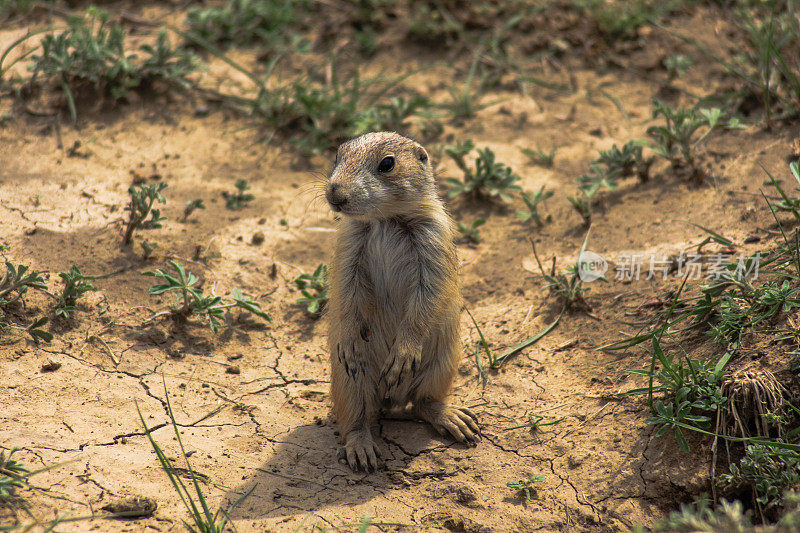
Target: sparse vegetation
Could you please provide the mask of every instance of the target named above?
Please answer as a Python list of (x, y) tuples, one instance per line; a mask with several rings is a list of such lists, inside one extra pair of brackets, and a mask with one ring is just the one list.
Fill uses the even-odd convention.
[(175, 434), (175, 438), (178, 443), (181, 456), (191, 479), (191, 490), (186, 486), (173, 463), (167, 456), (154, 437), (137, 405), (137, 412), (144, 431), (158, 459), (159, 463), (190, 515), (190, 521), (183, 521), (184, 527), (192, 533), (223, 533), (230, 520), (230, 513), (238, 505), (254, 490), (255, 486), (241, 496), (226, 508), (219, 507), (216, 512), (212, 512), (205, 495), (201, 489), (199, 481), (199, 476), (192, 467), (186, 450), (172, 409), (166, 385), (164, 382), (164, 396), (169, 422)]
[(82, 274), (79, 268), (73, 265), (69, 271), (58, 273), (63, 281), (64, 285), (61, 293), (58, 297), (55, 312), (55, 316), (70, 319), (70, 313), (74, 312), (77, 301), (80, 298), (87, 292), (96, 290), (95, 286), (89, 281), (91, 278)]
[(307, 2), (303, 0), (299, 1), (285, 0), (272, 1), (256, 0), (228, 0), (220, 7), (195, 7), (190, 9), (186, 18), (186, 24), (190, 30), (203, 39), (210, 42), (250, 46), (259, 45), (278, 50), (288, 45), (291, 41), (290, 27), (298, 21), (298, 10), (308, 9)]
[(320, 263), (312, 274), (303, 273), (295, 279), (295, 284), (303, 296), (297, 300), (297, 303), (305, 306), (306, 312), (313, 317), (319, 317), (323, 311), (324, 307), (328, 300), (328, 290), (329, 286), (327, 265)]
[[(653, 118), (662, 116), (665, 122), (665, 126), (651, 126), (647, 131), (647, 135), (653, 139), (650, 145), (656, 154), (669, 160), (676, 167), (686, 167), (691, 173), (692, 179), (699, 183), (703, 181), (704, 175), (696, 160), (698, 147), (720, 124), (722, 113), (719, 108), (686, 109), (682, 108), (674, 109), (661, 101), (653, 101)], [(701, 128), (705, 128), (701, 135), (696, 135)]]
[(554, 191), (550, 190), (545, 191), (545, 186), (542, 186), (533, 196), (523, 191), (520, 195), (527, 208), (527, 211), (518, 211), (517, 216), (521, 218), (524, 223), (532, 222), (541, 227), (545, 222), (550, 222), (553, 218), (549, 214), (543, 219), (539, 211), (539, 206), (546, 200), (554, 195)]
[(530, 502), (535, 494), (535, 484), (543, 482), (546, 478), (542, 475), (535, 474), (526, 479), (507, 482), (508, 487), (516, 490), (519, 495), (523, 497), (526, 502)]
[(457, 231), (461, 234), (460, 241), (468, 244), (475, 245), (480, 243), (482, 239), (479, 231), (479, 227), (485, 224), (486, 220), (482, 218), (478, 218), (470, 223), (457, 222)]
[(242, 312), (255, 315), (268, 321), (272, 320), (269, 314), (263, 311), (257, 302), (242, 294), (240, 290), (233, 288), (230, 299), (226, 300), (216, 295), (205, 295), (199, 278), (173, 259), (167, 262), (172, 270), (160, 269), (153, 271), (145, 272), (144, 275), (158, 278), (162, 282), (149, 288), (149, 293), (154, 296), (169, 293), (175, 294), (175, 303), (170, 309), (159, 312), (149, 318), (148, 322), (167, 316), (177, 319), (184, 319), (192, 317), (208, 325), (212, 332), (216, 333), (222, 325), (227, 310), (237, 308)]
[(52, 82), (62, 89), (73, 122), (77, 117), (76, 99), (85, 88), (91, 88), (98, 93), (110, 96), (115, 100), (127, 97), (129, 91), (148, 85), (157, 80), (185, 88), (190, 85), (186, 77), (197, 68), (196, 57), (186, 50), (173, 48), (165, 29), (159, 33), (155, 45), (143, 45), (140, 50), (144, 56), (142, 60), (127, 51), (125, 45), (125, 29), (120, 25), (111, 23), (107, 12), (91, 7), (86, 18), (76, 17), (69, 18), (68, 29), (58, 34), (46, 34), (42, 40), (40, 54), (33, 55), (30, 67), (34, 80), (41, 78)]
[(238, 210), (248, 206), (246, 205), (256, 198), (252, 193), (245, 192), (251, 189), (246, 179), (238, 179), (235, 183), (236, 191), (232, 193), (224, 192), (223, 195), (226, 201), (226, 208), (233, 210)]
[[(462, 530), (501, 529), (525, 516), (528, 501), (562, 495), (563, 505), (537, 508), (542, 523), (589, 529), (629, 529), (631, 520), (603, 504), (627, 493), (626, 476), (596, 476), (598, 465), (617, 471), (626, 460), (648, 485), (647, 498), (630, 496), (631, 517), (679, 495), (688, 502), (701, 481), (715, 493), (654, 524), (652, 531), (799, 531), (800, 411), (794, 406), (800, 367), (800, 143), (795, 139), (800, 100), (800, 7), (797, 1), (680, 2), (576, 0), (563, 4), (445, 0), (272, 1), (218, 0), (187, 5), (106, 3), (108, 13), (79, 2), (0, 1), (0, 125), (7, 161), (0, 175), (0, 234), (15, 247), (0, 269), (0, 369), (8, 368), (5, 431), (26, 448), (0, 451), (0, 529), (53, 529), (85, 501), (94, 503), (101, 481), (91, 477), (110, 434), (117, 452), (141, 436), (86, 409), (67, 410), (50, 423), (53, 405), (104, 397), (109, 380), (139, 400), (144, 431), (175, 493), (189, 513), (182, 517), (165, 501), (160, 517), (194, 531), (223, 531), (239, 524), (230, 511), (266, 476), (268, 501), (253, 501), (252, 528), (424, 528)], [(388, 472), (394, 484), (410, 482), (408, 504), (397, 512), (411, 524), (379, 522), (323, 500), (346, 483), (327, 462), (331, 431), (320, 409), (329, 382), (322, 324), (291, 324), (323, 315), (328, 295), (327, 267), (322, 261), (333, 226), (316, 199), (334, 148), (347, 138), (378, 129), (400, 131), (425, 145), (463, 243), (482, 245), (459, 256), (468, 329), (453, 395), (482, 418), (493, 453), (473, 455), (470, 475), (444, 464), (440, 473)], [(587, 235), (575, 264), (570, 257), (579, 229), (562, 220), (572, 205), (612, 269), (624, 272), (623, 255), (641, 253), (641, 277), (618, 276), (611, 288), (584, 276)], [(81, 447), (86, 465), (39, 492), (19, 456), (47, 459)], [(266, 465), (235, 428), (263, 424), (266, 404), (281, 418), (280, 434), (271, 425)], [(194, 469), (220, 453), (220, 446), (229, 465), (262, 465), (228, 487)], [(546, 466), (554, 450), (575, 446), (554, 484), (525, 472), (527, 452), (545, 441), (534, 460)], [(151, 390), (153, 368), (180, 388), (182, 413), (203, 409), (196, 423), (182, 424), (174, 397)], [(407, 421), (383, 425), (393, 462), (404, 462)], [(200, 192), (207, 176), (228, 176), (222, 197)], [(525, 233), (536, 234), (536, 268), (518, 247)], [(264, 333), (261, 321), (267, 300), (284, 319)], [(127, 174), (135, 176), (125, 206), (112, 202)], [(576, 386), (590, 388), (574, 402), (556, 399), (558, 390)], [(612, 437), (614, 451), (596, 446), (597, 466), (579, 452)], [(484, 513), (484, 494), (500, 489), (502, 501), (492, 503), (501, 513)], [(8, 510), (30, 512), (31, 525), (4, 522)], [(641, 400), (620, 409), (607, 401), (622, 392)], [(668, 443), (641, 454), (641, 443), (655, 435)], [(665, 274), (646, 278), (647, 261), (656, 259)], [(64, 386), (77, 370), (89, 376), (78, 388)], [(752, 169), (790, 161), (772, 176)], [(111, 487), (129, 467), (104, 472)], [(439, 503), (434, 512), (420, 495), (429, 489)], [(266, 511), (276, 505), (294, 509), (285, 518)], [(596, 357), (600, 350), (627, 350), (623, 357)], [(294, 279), (294, 265), (319, 265)], [(442, 172), (441, 159), (453, 159), (456, 173)], [(502, 462), (500, 481), (483, 474)], [(715, 36), (702, 44), (680, 32)], [(19, 437), (34, 426), (42, 442)], [(681, 180), (710, 186), (688, 192)], [(678, 463), (685, 477), (661, 469)], [(113, 247), (116, 230), (128, 249)], [(393, 502), (378, 494), (376, 510)], [(103, 294), (88, 295), (101, 278)]]
[(497, 162), (494, 152), (487, 148), (477, 149), (478, 154), (472, 166), (467, 163), (466, 158), (475, 148), (471, 139), (446, 148), (445, 152), (456, 164), (463, 173), (463, 180), (448, 177), (445, 181), (449, 186), (448, 196), (452, 198), (464, 196), (474, 199), (497, 199), (510, 202), (513, 193), (522, 189), (515, 183), (521, 179), (512, 169), (503, 163)]
[(199, 198), (192, 200), (186, 202), (183, 213), (183, 220), (185, 221), (198, 209), (205, 209), (204, 200)]
[(557, 149), (554, 148), (547, 152), (538, 146), (534, 149), (528, 148), (521, 148), (520, 150), (532, 163), (549, 168), (552, 167)]
[(131, 185), (128, 191), (131, 199), (125, 209), (128, 213), (128, 217), (124, 224), (124, 230), (122, 242), (123, 246), (127, 246), (131, 244), (134, 232), (139, 229), (153, 229), (162, 227), (161, 222), (167, 219), (161, 216), (160, 209), (152, 208), (156, 202), (166, 204), (166, 198), (160, 193), (168, 186), (165, 182), (148, 185)]

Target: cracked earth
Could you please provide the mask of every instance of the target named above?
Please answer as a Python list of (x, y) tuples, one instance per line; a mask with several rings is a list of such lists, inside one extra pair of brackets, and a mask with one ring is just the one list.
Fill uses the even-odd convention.
[[(220, 111), (196, 118), (190, 101), (162, 96), (110, 112), (88, 112), (77, 128), (54, 125), (52, 119), (21, 114), (0, 128), (0, 240), (8, 245), (7, 258), (50, 273), (53, 288), (59, 272), (74, 264), (99, 278), (70, 323), (53, 323), (54, 342), (37, 346), (22, 339), (3, 339), (0, 351), (0, 449), (22, 448), (19, 459), (34, 468), (59, 465), (36, 476), (30, 507), (39, 519), (89, 515), (117, 497), (153, 496), (159, 505), (153, 517), (126, 521), (89, 519), (61, 525), (63, 531), (179, 531), (187, 515), (143, 432), (137, 408), (170, 459), (185, 468), (167, 413), (167, 393), (191, 462), (214, 508), (251, 493), (230, 515), (238, 531), (297, 531), (319, 526), (353, 530), (365, 515), (391, 529), (474, 531), (623, 531), (654, 520), (708, 486), (708, 442), (691, 442), (695, 454), (682, 454), (671, 438), (653, 438), (644, 399), (617, 394), (641, 385), (623, 371), (645, 365), (642, 353), (604, 353), (596, 348), (634, 330), (643, 305), (667, 291), (669, 284), (658, 280), (590, 285), (591, 314), (567, 314), (550, 334), (514, 357), (482, 385), (473, 358), (466, 352), (451, 396), (480, 415), (484, 438), (475, 449), (455, 444), (415, 420), (382, 419), (376, 429), (387, 467), (377, 474), (356, 474), (335, 460), (339, 439), (329, 409), (325, 322), (310, 319), (296, 302), (293, 278), (327, 260), (336, 222), (314, 189), (330, 163), (320, 157), (310, 162), (311, 170), (299, 170), (289, 149), (260, 143), (261, 134), (242, 119)], [(574, 261), (585, 233), (565, 197), (575, 193), (574, 179), (601, 150), (644, 135), (657, 83), (625, 72), (611, 76), (574, 65), (568, 73), (577, 89), (567, 95), (536, 87), (528, 97), (506, 92), (466, 126), (447, 126), (446, 134), (490, 147), (523, 177), (523, 189), (536, 190), (544, 184), (557, 193), (545, 208), (554, 220), (537, 231), (514, 221), (514, 209), (485, 210), (455, 203), (448, 206), (458, 219), (487, 216), (479, 247), (460, 246), (465, 301), (494, 349), (509, 347), (543, 329), (559, 312), (531, 265), (529, 237), (534, 238), (540, 255), (563, 269)], [(708, 226), (741, 242), (754, 226), (770, 223), (757, 198), (729, 193), (764, 177), (758, 163), (781, 170), (790, 135), (728, 132), (711, 141), (713, 178), (707, 187), (691, 188), (674, 176), (643, 185), (626, 184), (623, 194), (610, 195), (592, 229), (590, 249), (603, 254), (680, 250), (701, 243), (704, 233), (682, 220)], [(215, 336), (201, 327), (144, 321), (170, 301), (147, 295), (151, 280), (140, 273), (163, 266), (167, 258), (180, 258), (219, 295), (237, 287), (256, 298), (275, 321), (235, 321)], [(165, 228), (137, 234), (160, 245), (151, 260), (121, 249), (119, 221), (132, 175), (168, 183)], [(419, 58), (412, 84), (436, 100), (449, 73), (442, 64)], [(247, 178), (257, 199), (240, 212), (226, 211), (221, 194), (240, 178)], [(518, 148), (554, 143), (559, 149), (552, 170), (530, 165)], [(506, 483), (542, 474), (528, 501)], [(201, 196), (209, 208), (179, 222), (184, 202)], [(559, 422), (536, 432), (520, 427), (532, 413)], [(50, 302), (32, 294), (18, 313), (32, 317)], [(700, 63), (684, 84), (708, 85), (710, 65)], [(465, 315), (462, 319), (463, 344), (471, 351), (479, 337)], [(2, 32), (2, 49), (23, 30), (16, 28)], [(80, 141), (82, 157), (72, 157), (63, 149)], [(440, 176), (456, 176), (454, 166), (442, 161)], [(208, 75), (225, 78), (224, 65), (214, 65)], [(61, 365), (54, 371), (42, 370), (50, 360)], [(596, 97), (597, 86), (615, 99)], [(263, 234), (263, 243), (252, 244), (255, 232)], [(746, 137), (748, 153), (738, 151)], [(613, 102), (624, 102), (624, 115)]]

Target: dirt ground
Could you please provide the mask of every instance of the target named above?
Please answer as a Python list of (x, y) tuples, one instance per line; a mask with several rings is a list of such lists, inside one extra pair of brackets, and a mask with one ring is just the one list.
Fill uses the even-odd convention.
[[(0, 347), (0, 449), (23, 448), (18, 458), (32, 467), (61, 465), (32, 478), (41, 490), (31, 496), (32, 511), (41, 519), (89, 515), (116, 498), (143, 494), (157, 499), (154, 517), (124, 521), (89, 519), (60, 525), (62, 531), (179, 531), (187, 515), (141, 428), (137, 407), (170, 458), (183, 461), (166, 414), (165, 386), (194, 469), (209, 478), (202, 486), (214, 508), (253, 490), (231, 515), (237, 531), (310, 531), (315, 527), (354, 530), (366, 515), (383, 530), (458, 531), (626, 531), (638, 524), (647, 525), (709, 487), (709, 441), (690, 438), (693, 454), (681, 453), (671, 435), (654, 439), (645, 398), (617, 394), (642, 384), (623, 370), (643, 367), (649, 359), (643, 351), (604, 352), (597, 347), (636, 332), (638, 320), (678, 282), (672, 279), (599, 282), (588, 284), (591, 313), (567, 313), (552, 332), (514, 357), (482, 385), (472, 354), (478, 335), (466, 313), (462, 317), (462, 335), (466, 350), (452, 394), (453, 402), (470, 407), (480, 416), (484, 437), (475, 449), (454, 443), (418, 421), (382, 419), (376, 429), (387, 466), (376, 474), (354, 473), (335, 459), (339, 438), (330, 411), (326, 323), (305, 315), (293, 279), (327, 261), (337, 223), (318, 191), (331, 162), (326, 156), (302, 159), (286, 143), (266, 142), (252, 121), (217, 108), (202, 117), (195, 99), (173, 93), (146, 97), (112, 109), (86, 106), (76, 126), (21, 111), (9, 95), (0, 102), (0, 111), (12, 114), (0, 128), (0, 241), (8, 245), (7, 258), (51, 274), (51, 286), (71, 264), (99, 278), (71, 321), (52, 321), (53, 342), (39, 345), (11, 336)], [(464, 124), (446, 123), (444, 138), (472, 139), (520, 173), (524, 190), (552, 189), (556, 193), (543, 207), (553, 220), (539, 229), (516, 221), (519, 200), (507, 208), (448, 202), (456, 220), (486, 217), (479, 246), (459, 245), (465, 302), (493, 349), (500, 350), (533, 335), (555, 319), (559, 310), (534, 265), (529, 239), (534, 239), (540, 258), (562, 270), (575, 261), (586, 231), (565, 197), (576, 194), (575, 179), (600, 150), (643, 136), (651, 119), (651, 100), (669, 84), (660, 66), (666, 48), (687, 53), (692, 50), (664, 35), (654, 36), (647, 46), (591, 64), (571, 57), (540, 75), (553, 83), (572, 85), (565, 93), (531, 84), (528, 94), (498, 89), (486, 97), (492, 104)], [(588, 248), (615, 263), (623, 253), (673, 254), (694, 249), (707, 235), (693, 223), (724, 234), (737, 244), (736, 253), (766, 248), (777, 235), (767, 230), (773, 220), (757, 191), (766, 177), (760, 165), (783, 177), (798, 128), (779, 124), (770, 131), (759, 125), (712, 135), (705, 156), (710, 178), (698, 188), (659, 163), (650, 182), (625, 181), (618, 191), (606, 194), (593, 223)], [(146, 319), (171, 301), (147, 294), (152, 281), (141, 272), (165, 266), (167, 258), (180, 258), (219, 295), (237, 287), (256, 298), (274, 320), (235, 322), (214, 336), (205, 328)], [(130, 183), (134, 178), (167, 183), (164, 228), (136, 234), (159, 245), (152, 259), (120, 247), (120, 219)], [(440, 101), (452, 76), (450, 62), (432, 54), (379, 52), (367, 67), (376, 71), (400, 60), (404, 69), (419, 70), (404, 83)], [(668, 23), (723, 48), (728, 35), (709, 10), (697, 10), (676, 16)], [(726, 83), (719, 66), (699, 56), (687, 74), (670, 86), (707, 95)], [(240, 177), (248, 180), (256, 199), (239, 212), (227, 210), (222, 196)], [(203, 81), (213, 87), (239, 83), (239, 74), (212, 57)], [(558, 148), (552, 169), (531, 164), (519, 149), (538, 146)], [(530, 413), (561, 421), (538, 432), (508, 428), (525, 423)], [(541, 473), (529, 502), (506, 483)], [(31, 295), (19, 312), (23, 319), (48, 308), (45, 296)], [(27, 30), (25, 21), (0, 29), (0, 50)], [(201, 197), (208, 208), (180, 222), (184, 202)], [(441, 177), (459, 176), (451, 161), (439, 160)], [(126, 8), (147, 19), (161, 8)], [(51, 360), (61, 365), (55, 372), (41, 369)], [(450, 59), (463, 68), (467, 56)], [(761, 242), (743, 245), (753, 235)]]

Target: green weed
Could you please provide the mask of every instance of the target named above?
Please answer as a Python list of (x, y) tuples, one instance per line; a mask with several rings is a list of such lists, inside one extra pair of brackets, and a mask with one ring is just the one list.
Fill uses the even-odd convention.
[(238, 308), (242, 311), (253, 314), (271, 322), (271, 316), (263, 311), (257, 302), (244, 295), (237, 289), (233, 289), (232, 294), (229, 300), (225, 300), (220, 296), (213, 295), (209, 296), (204, 295), (199, 278), (174, 260), (167, 261), (174, 273), (164, 269), (152, 270), (143, 274), (160, 279), (161, 283), (150, 287), (149, 293), (154, 296), (172, 292), (176, 297), (174, 305), (169, 309), (155, 314), (146, 321), (150, 322), (164, 316), (171, 316), (175, 318), (187, 318), (191, 316), (203, 323), (207, 323), (212, 332), (216, 333), (221, 326), (227, 310), (233, 308)]
[(373, 131), (402, 131), (407, 129), (409, 118), (422, 112), (430, 107), (430, 103), (427, 98), (417, 95), (407, 99), (402, 96), (392, 97), (387, 104), (379, 104), (360, 113), (356, 120), (354, 127), (354, 135)]
[[(653, 104), (653, 118), (662, 116), (665, 122), (664, 126), (652, 126), (647, 129), (647, 135), (652, 138), (650, 146), (657, 155), (667, 159), (676, 167), (684, 167), (690, 170), (693, 180), (698, 183), (703, 182), (704, 176), (697, 162), (697, 151), (701, 143), (717, 128), (721, 126), (722, 111), (718, 108), (694, 108), (688, 109), (682, 108), (674, 109), (662, 102), (655, 100)], [(706, 130), (702, 134), (697, 135), (702, 129)]]
[(339, 145), (345, 140), (374, 129), (404, 129), (408, 118), (428, 107), (427, 100), (417, 96), (408, 99), (397, 97), (384, 104), (376, 104), (389, 91), (400, 83), (407, 75), (385, 78), (381, 76), (363, 79), (357, 64), (352, 73), (343, 76), (335, 60), (330, 59), (330, 79), (322, 85), (303, 79), (271, 90), (263, 89), (252, 105), (253, 112), (264, 118), (267, 123), (286, 136), (303, 154), (320, 154)]
[(225, 509), (220, 507), (216, 512), (212, 512), (198, 482), (199, 476), (193, 469), (189, 461), (173, 412), (166, 387), (164, 382), (165, 401), (170, 422), (175, 434), (183, 459), (192, 481), (191, 490), (186, 486), (170, 460), (156, 441), (147, 425), (142, 414), (137, 405), (137, 412), (147, 437), (157, 457), (162, 468), (190, 514), (190, 521), (183, 521), (184, 527), (192, 533), (222, 533), (228, 524), (231, 511), (245, 499), (254, 490), (255, 486), (238, 498)]
[(637, 141), (631, 141), (619, 148), (614, 144), (610, 150), (600, 152), (599, 157), (592, 162), (598, 166), (603, 165), (605, 168), (602, 173), (607, 176), (613, 176), (614, 178), (623, 178), (637, 176), (640, 182), (646, 182), (649, 178), (649, 169), (653, 161), (652, 158), (645, 159), (642, 154), (642, 143)]
[(524, 428), (528, 428), (532, 432), (544, 432), (543, 427), (555, 425), (566, 419), (563, 417), (555, 420), (544, 422), (545, 417), (531, 413), (528, 415), (529, 419), (527, 423), (502, 429), (503, 431), (507, 431)]
[(592, 221), (592, 207), (591, 198), (587, 197), (585, 193), (581, 190), (582, 196), (568, 196), (567, 199), (573, 205), (574, 210), (582, 217), (584, 227), (589, 227)]
[(477, 218), (470, 224), (465, 224), (457, 221), (457, 230), (461, 235), (458, 241), (474, 245), (479, 244), (482, 240), (480, 234), (479, 227), (485, 224), (486, 220), (482, 218)]
[(55, 316), (70, 319), (70, 313), (75, 311), (75, 307), (77, 300), (83, 296), (86, 292), (98, 290), (89, 280), (94, 278), (85, 276), (81, 273), (77, 266), (73, 265), (69, 271), (58, 273), (63, 280), (64, 286), (61, 293), (58, 297), (55, 312)]
[(426, 2), (421, 2), (409, 13), (410, 17), (407, 23), (407, 35), (410, 40), (419, 44), (442, 46), (453, 42), (464, 33), (465, 29), (462, 23), (457, 19), (439, 2)]
[[(555, 256), (549, 273), (545, 271), (538, 257), (534, 241), (530, 238), (535, 260), (546, 283), (544, 288), (554, 295), (564, 310), (591, 311), (591, 307), (585, 298), (587, 290), (583, 286), (583, 282), (580, 275), (579, 261), (586, 248), (590, 232), (589, 230), (584, 240), (576, 262), (568, 267), (565, 272), (555, 273)], [(604, 276), (598, 279), (605, 281)]]
[(536, 494), (534, 484), (543, 482), (546, 478), (542, 475), (535, 474), (530, 476), (528, 479), (524, 479), (507, 482), (508, 487), (516, 490), (519, 495), (524, 498), (526, 502), (530, 502), (532, 498), (532, 494)]
[(682, 54), (672, 54), (663, 60), (663, 64), (668, 73), (670, 80), (684, 75), (693, 64), (693, 60), (689, 57)]
[(704, 494), (690, 504), (681, 504), (680, 511), (672, 512), (668, 517), (657, 522), (651, 529), (640, 527), (635, 528), (636, 533), (642, 533), (646, 531), (651, 531), (655, 533), (689, 533), (698, 531), (736, 533), (744, 533), (752, 531), (752, 523), (740, 501), (729, 502), (723, 498), (715, 510), (710, 499)]
[(319, 317), (328, 301), (328, 292), (329, 286), (327, 265), (320, 263), (312, 274), (303, 273), (294, 280), (297, 287), (301, 292), (303, 296), (297, 300), (298, 304), (304, 305), (308, 314), (315, 317)]
[(512, 200), (512, 193), (521, 189), (516, 183), (520, 178), (512, 169), (503, 163), (497, 162), (495, 154), (488, 148), (477, 149), (478, 154), (472, 167), (466, 163), (466, 157), (474, 148), (474, 144), (470, 139), (463, 143), (459, 141), (455, 146), (447, 147), (444, 152), (453, 160), (464, 175), (463, 180), (448, 177), (445, 181), (450, 187), (448, 195), (451, 199), (462, 195), (476, 199), (498, 199), (508, 202)]
[(248, 203), (255, 199), (255, 195), (245, 192), (250, 189), (250, 188), (246, 179), (238, 179), (235, 183), (236, 192), (231, 193), (227, 192), (223, 192), (223, 196), (226, 200), (226, 208), (232, 210), (238, 210), (246, 207)]
[(767, 446), (761, 445), (748, 445), (746, 449), (746, 454), (739, 462), (730, 465), (730, 473), (721, 475), (720, 480), (727, 489), (745, 487), (753, 487), (756, 495), (756, 501), (762, 506), (765, 511), (782, 504), (784, 495), (789, 489), (796, 488), (800, 482), (800, 455), (777, 451)]
[(543, 220), (539, 210), (539, 205), (555, 194), (552, 190), (545, 191), (545, 186), (543, 186), (533, 196), (523, 191), (520, 195), (527, 208), (527, 211), (518, 211), (517, 216), (521, 218), (524, 223), (533, 222), (538, 226), (542, 226), (546, 222), (550, 222), (553, 216), (547, 215)]
[[(46, 291), (47, 283), (44, 277), (37, 271), (30, 270), (27, 265), (15, 265), (6, 259), (5, 264), (6, 271), (0, 281), (0, 310), (18, 301), (30, 289)], [(41, 317), (34, 320), (30, 325), (24, 327), (0, 319), (0, 333), (10, 329), (27, 333), (35, 343), (50, 342), (53, 338), (53, 334), (41, 329), (50, 320), (46, 317)]]
[(4, 450), (0, 450), (0, 504), (6, 504), (18, 499), (17, 490), (28, 487), (27, 478), (31, 475), (31, 471), (21, 463), (14, 459), (14, 454), (19, 451), (19, 448), (11, 448), (7, 454)]
[(167, 218), (160, 215), (160, 210), (152, 208), (155, 202), (166, 203), (166, 198), (160, 193), (168, 186), (165, 182), (148, 185), (131, 185), (128, 191), (131, 199), (125, 209), (128, 213), (128, 218), (125, 222), (122, 244), (127, 247), (132, 241), (134, 231), (141, 229), (148, 229), (161, 228), (161, 222)]
[(744, 56), (753, 72), (745, 74), (747, 81), (761, 92), (761, 97), (765, 110), (767, 124), (771, 124), (774, 102), (781, 101), (795, 116), (800, 110), (800, 55), (796, 53), (800, 45), (800, 29), (797, 25), (797, 18), (800, 13), (800, 6), (795, 2), (787, 2), (784, 10), (779, 9), (777, 2), (766, 2), (761, 5), (753, 3), (751, 9), (743, 8), (738, 10), (737, 17), (745, 31), (747, 38), (745, 42), (747, 46)]
[(285, 46), (290, 40), (289, 28), (298, 22), (298, 12), (307, 8), (307, 1), (279, 0), (275, 1), (257, 0), (228, 0), (222, 7), (194, 7), (189, 10), (186, 21), (189, 30), (208, 42), (224, 44), (245, 45), (257, 44), (275, 49)]
[(655, 0), (616, 1), (598, 0), (573, 0), (576, 7), (586, 12), (596, 24), (599, 31), (607, 40), (630, 39), (636, 37), (638, 29), (650, 21), (660, 17), (679, 6), (680, 2), (671, 1), (663, 2)]
[(9, 261), (5, 261), (6, 270), (2, 279), (0, 279), (0, 308), (12, 303), (20, 299), (30, 288), (45, 290), (47, 286), (45, 278), (38, 272), (31, 270), (25, 265), (15, 265)]
[(527, 148), (520, 148), (521, 151), (532, 163), (549, 168), (553, 166), (554, 160), (557, 151), (556, 147), (547, 152), (538, 145), (535, 149)]
[(198, 198), (198, 199), (191, 200), (186, 202), (183, 213), (183, 221), (186, 221), (192, 214), (195, 210), (200, 209), (204, 209), (206, 208), (204, 204), (203, 199)]
[[(767, 174), (773, 187), (779, 192), (781, 199), (776, 203), (769, 203), (769, 207), (773, 213), (778, 212), (790, 212), (794, 216), (795, 220), (800, 221), (800, 198), (796, 197), (789, 197), (781, 186), (779, 181), (777, 180), (762, 166), (763, 169)], [(798, 185), (800, 185), (800, 161), (795, 161), (790, 163), (790, 170)], [(795, 191), (800, 193), (800, 187), (796, 187)]]
[(86, 87), (92, 87), (101, 93), (110, 95), (115, 100), (125, 98), (130, 90), (145, 86), (158, 79), (184, 88), (190, 86), (186, 76), (197, 69), (197, 58), (186, 50), (172, 48), (165, 29), (159, 33), (155, 46), (144, 45), (140, 49), (144, 56), (140, 61), (137, 55), (126, 53), (124, 27), (109, 22), (109, 13), (91, 7), (86, 18), (77, 17), (69, 18), (69, 28), (58, 34), (49, 33), (41, 40), (41, 54), (32, 56), (32, 80), (42, 77), (59, 85), (66, 99), (73, 122), (77, 117), (76, 94)]
[(479, 48), (475, 54), (466, 77), (464, 84), (461, 88), (449, 87), (450, 101), (442, 104), (442, 107), (450, 112), (454, 121), (460, 122), (472, 118), (481, 110), (495, 103), (487, 104), (481, 102), (485, 94), (483, 80), (476, 80), (476, 74), (480, 55), (483, 49)]

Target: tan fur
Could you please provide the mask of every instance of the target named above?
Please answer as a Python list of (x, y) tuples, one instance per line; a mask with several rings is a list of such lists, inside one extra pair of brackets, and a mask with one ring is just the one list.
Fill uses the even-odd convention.
[[(467, 409), (450, 407), (444, 403), (461, 357), (459, 318), (461, 303), (453, 224), (438, 195), (429, 155), (418, 143), (394, 133), (382, 132), (364, 135), (341, 145), (325, 191), (332, 209), (342, 212), (330, 273), (330, 297), (328, 309), (332, 399), (345, 446), (339, 454), (354, 469), (376, 469), (380, 453), (371, 436), (370, 423), (376, 417), (380, 405), (411, 410), (417, 416), (431, 423), (440, 433), (449, 434), (460, 441), (476, 442), (480, 436), (476, 416)], [(379, 163), (387, 156), (394, 157), (394, 168), (388, 172), (378, 172)]]

